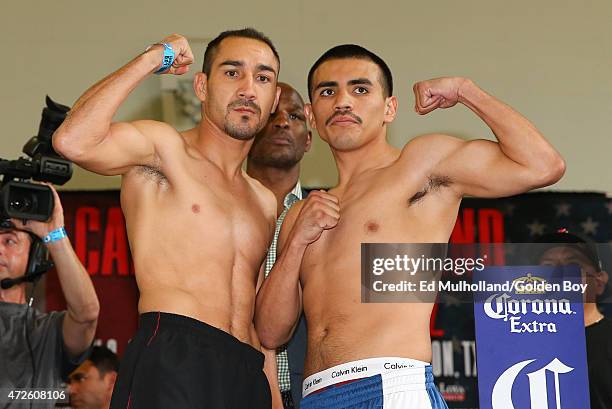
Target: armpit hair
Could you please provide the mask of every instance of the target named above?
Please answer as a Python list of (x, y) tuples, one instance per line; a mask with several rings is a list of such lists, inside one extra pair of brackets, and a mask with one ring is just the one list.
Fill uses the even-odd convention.
[(150, 166), (146, 166), (142, 165), (137, 167), (137, 172), (145, 178), (152, 181), (161, 186), (165, 186), (168, 184), (168, 180), (166, 176), (158, 167)]
[(409, 199), (408, 204), (410, 206), (416, 203), (424, 198), (428, 193), (436, 191), (441, 189), (441, 188), (450, 186), (452, 184), (452, 180), (448, 176), (434, 175), (430, 175), (424, 188), (416, 193)]

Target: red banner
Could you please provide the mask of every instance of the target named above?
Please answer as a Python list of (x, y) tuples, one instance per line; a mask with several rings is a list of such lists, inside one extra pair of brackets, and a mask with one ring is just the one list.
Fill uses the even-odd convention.
[[(138, 310), (138, 290), (135, 281), (123, 214), (120, 208), (118, 191), (107, 192), (61, 192), (61, 198), (65, 216), (65, 225), (73, 246), (79, 258), (90, 274), (99, 299), (101, 308), (96, 337), (96, 342), (107, 346), (122, 356), (126, 345), (137, 329)], [(55, 271), (51, 271), (46, 277), (46, 303), (47, 311), (65, 309), (65, 301)]]

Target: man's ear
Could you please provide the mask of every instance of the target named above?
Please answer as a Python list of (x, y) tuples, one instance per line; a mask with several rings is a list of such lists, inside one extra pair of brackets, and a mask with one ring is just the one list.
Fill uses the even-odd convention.
[(397, 97), (393, 96), (392, 96), (385, 98), (385, 104), (384, 123), (391, 123), (395, 118), (397, 113), (398, 103)]
[(596, 295), (598, 296), (602, 294), (605, 290), (606, 287), (608, 283), (609, 277), (608, 273), (605, 271), (601, 271), (596, 273), (597, 274), (596, 279)]
[(193, 86), (195, 94), (200, 101), (203, 102), (205, 101), (207, 94), (207, 75), (202, 72), (197, 72), (194, 77)]
[(275, 100), (271, 109), (271, 114), (275, 113), (279, 102), (279, 100), (281, 93), (281, 89), (278, 85), (276, 88), (276, 93)]
[(307, 132), (305, 147), (305, 152), (307, 152), (310, 150), (312, 142), (312, 133), (309, 129)]
[(316, 125), (312, 111), (312, 103), (308, 103), (304, 105), (304, 113), (308, 123), (312, 129), (316, 129)]
[(101, 375), (103, 381), (105, 385), (105, 389), (110, 393), (112, 393), (116, 382), (117, 376), (117, 372), (110, 370), (112, 371), (108, 371), (103, 375)]

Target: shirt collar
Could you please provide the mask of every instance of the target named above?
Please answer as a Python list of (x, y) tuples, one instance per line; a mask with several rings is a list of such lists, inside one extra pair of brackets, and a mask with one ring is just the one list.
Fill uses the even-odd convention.
[(292, 190), (285, 196), (284, 201), (284, 207), (289, 207), (294, 203), (297, 201), (302, 199), (302, 191), (300, 181), (298, 180), (296, 184)]

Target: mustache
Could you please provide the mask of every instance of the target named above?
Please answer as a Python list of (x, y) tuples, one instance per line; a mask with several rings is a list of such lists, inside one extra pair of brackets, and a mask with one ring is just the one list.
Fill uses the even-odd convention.
[(246, 100), (238, 100), (231, 102), (228, 106), (228, 110), (230, 110), (242, 107), (250, 108), (259, 114), (261, 113), (261, 109), (260, 108), (255, 102)]
[(328, 126), (336, 117), (341, 116), (348, 116), (354, 119), (357, 123), (362, 124), (362, 119), (358, 116), (347, 110), (343, 111), (337, 111), (331, 116), (326, 120), (325, 125)]

